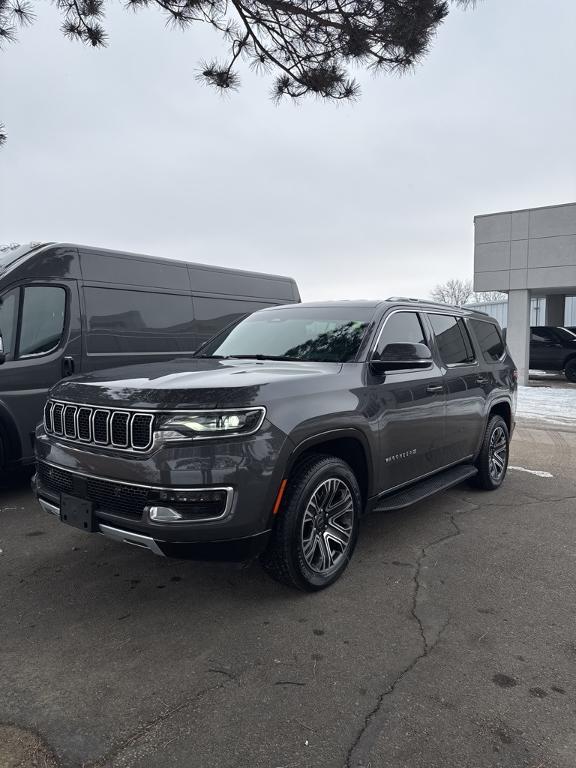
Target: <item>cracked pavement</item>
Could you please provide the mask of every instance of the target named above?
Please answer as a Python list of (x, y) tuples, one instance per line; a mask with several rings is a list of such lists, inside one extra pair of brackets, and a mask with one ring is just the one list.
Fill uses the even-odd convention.
[(489, 494), (461, 486), (407, 510), (365, 518), (354, 559), (343, 580), (319, 595), (297, 594), (269, 580), (256, 564), (246, 568), (165, 560), (62, 526), (35, 507), (25, 478), (0, 492), (0, 677), (0, 768), (170, 768), (241, 768), (573, 768), (576, 763), (576, 479), (576, 433), (521, 427), (513, 440), (512, 465), (551, 472), (555, 478), (544, 478), (513, 470), (501, 491)]

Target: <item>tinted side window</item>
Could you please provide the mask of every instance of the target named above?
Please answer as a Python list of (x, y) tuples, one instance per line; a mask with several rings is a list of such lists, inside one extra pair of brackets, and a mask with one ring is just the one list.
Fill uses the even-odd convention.
[(55, 286), (29, 286), (24, 289), (21, 328), (18, 349), (18, 356), (45, 354), (57, 348), (61, 340), (64, 328), (66, 301), (66, 293), (64, 288)]
[(387, 345), (391, 343), (416, 343), (427, 344), (418, 314), (414, 312), (396, 312), (389, 317), (385, 322), (376, 350), (375, 354), (379, 357)]
[(429, 318), (433, 328), (441, 357), (446, 365), (455, 365), (473, 362), (475, 358), (468, 332), (462, 319), (447, 315), (430, 314)]
[(496, 362), (501, 358), (505, 350), (505, 346), (497, 326), (490, 322), (471, 319), (469, 322), (474, 334), (478, 340), (484, 359), (488, 362)]
[(84, 291), (86, 306), (88, 333), (87, 348), (89, 353), (109, 353), (128, 352), (145, 353), (194, 351), (199, 343), (195, 332), (191, 297), (173, 294), (95, 287), (86, 287)]
[(215, 299), (194, 297), (195, 329), (201, 343), (212, 337), (221, 330), (243, 316), (254, 312), (270, 305), (269, 301), (256, 302), (216, 298)]
[(543, 344), (556, 341), (554, 335), (550, 329), (543, 327), (539, 328), (537, 327), (531, 329), (531, 336), (530, 340), (531, 342)]
[(19, 298), (20, 289), (17, 288), (4, 294), (0, 299), (0, 334), (2, 335), (3, 349), (4, 353), (8, 356), (14, 355), (14, 346), (17, 323)]

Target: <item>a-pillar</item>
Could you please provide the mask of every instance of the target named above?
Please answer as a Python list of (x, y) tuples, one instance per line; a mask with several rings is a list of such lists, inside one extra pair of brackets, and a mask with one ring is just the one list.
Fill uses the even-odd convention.
[(551, 326), (560, 327), (564, 325), (565, 321), (565, 295), (561, 294), (552, 294), (546, 296), (546, 325)]
[(529, 290), (523, 289), (521, 290), (510, 290), (508, 296), (507, 344), (518, 371), (518, 380), (521, 385), (528, 385), (529, 367), (530, 317), (530, 311), (531, 299)]

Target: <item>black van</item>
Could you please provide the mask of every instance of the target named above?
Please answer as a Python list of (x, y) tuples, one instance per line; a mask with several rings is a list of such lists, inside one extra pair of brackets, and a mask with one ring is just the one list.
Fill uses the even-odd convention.
[(48, 243), (5, 248), (0, 253), (0, 468), (33, 460), (34, 429), (40, 420), (48, 389), (63, 377), (134, 363), (157, 362), (188, 355), (214, 334), (240, 317), (264, 307), (301, 301), (295, 281), (289, 278), (216, 267), (63, 243)]

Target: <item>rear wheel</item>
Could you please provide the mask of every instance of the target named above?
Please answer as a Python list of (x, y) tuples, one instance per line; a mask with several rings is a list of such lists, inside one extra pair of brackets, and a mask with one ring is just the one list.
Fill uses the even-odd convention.
[(500, 416), (496, 415), (491, 418), (488, 423), (480, 452), (475, 464), (479, 472), (472, 480), (473, 484), (485, 490), (494, 490), (500, 487), (506, 475), (509, 457), (509, 432), (505, 420)]
[(565, 367), (565, 375), (568, 381), (573, 382), (571, 383), (576, 383), (576, 358), (572, 358), (572, 359), (568, 361)]
[(329, 586), (341, 576), (350, 561), (357, 539), (361, 506), (361, 495), (356, 478), (350, 467), (339, 458), (328, 456), (313, 456), (296, 467), (289, 480), (284, 500), (280, 509), (269, 547), (261, 558), (262, 566), (276, 580), (305, 591), (316, 591)]

